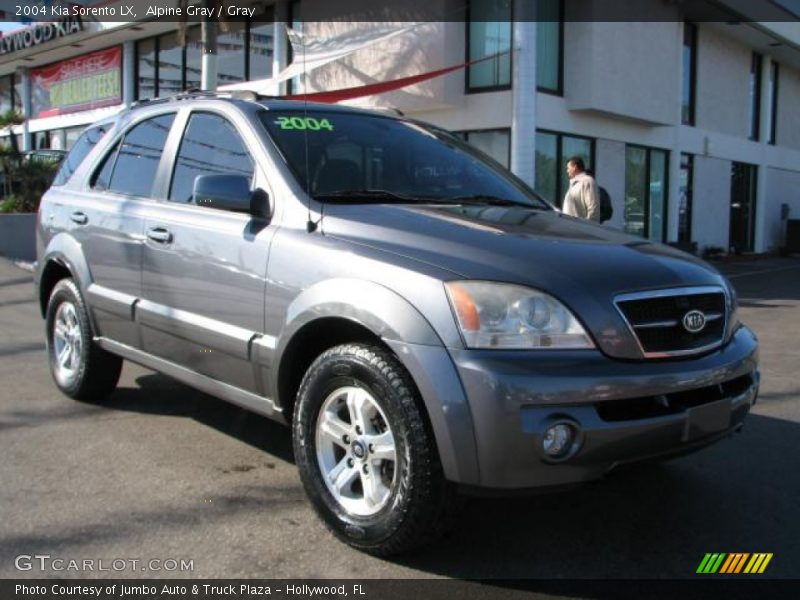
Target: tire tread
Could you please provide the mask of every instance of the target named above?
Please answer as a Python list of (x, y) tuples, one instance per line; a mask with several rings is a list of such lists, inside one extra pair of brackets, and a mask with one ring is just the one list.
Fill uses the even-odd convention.
[[(307, 372), (298, 392), (298, 399), (302, 399), (320, 369), (331, 359), (354, 357), (381, 373), (384, 381), (392, 388), (394, 396), (399, 400), (407, 425), (411, 432), (410, 439), (417, 441), (408, 450), (415, 455), (412, 462), (416, 471), (409, 480), (411, 489), (411, 499), (403, 504), (403, 516), (395, 522), (395, 527), (384, 540), (367, 543), (352, 539), (328, 524), (334, 534), (360, 550), (378, 556), (397, 555), (430, 542), (442, 536), (450, 527), (456, 514), (453, 487), (445, 479), (431, 427), (427, 419), (424, 407), (411, 377), (393, 355), (381, 346), (350, 343), (330, 348), (317, 358)], [(297, 401), (294, 418), (296, 424), (301, 401)]]

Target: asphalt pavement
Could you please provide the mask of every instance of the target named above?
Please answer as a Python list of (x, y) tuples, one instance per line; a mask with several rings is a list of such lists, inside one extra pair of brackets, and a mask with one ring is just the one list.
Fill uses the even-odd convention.
[[(59, 393), (48, 373), (41, 316), (33, 299), (32, 274), (0, 258), (0, 578), (56, 576), (60, 577), (353, 578), (691, 578), (706, 552), (769, 552), (775, 554), (764, 576), (800, 578), (800, 259), (775, 259), (723, 264), (740, 295), (741, 319), (755, 330), (761, 341), (762, 393), (742, 432), (697, 454), (617, 474), (601, 482), (556, 495), (469, 501), (451, 536), (412, 555), (390, 560), (375, 559), (350, 549), (327, 532), (307, 502), (293, 462), (289, 429), (127, 362), (117, 391), (102, 405), (75, 402)], [(44, 555), (63, 560), (128, 561), (125, 570), (108, 572), (57, 570), (48, 562), (43, 572), (37, 564), (22, 572), (17, 556)], [(191, 562), (192, 571), (165, 571), (169, 560)], [(152, 559), (164, 561), (150, 565), (158, 570), (141, 570)]]

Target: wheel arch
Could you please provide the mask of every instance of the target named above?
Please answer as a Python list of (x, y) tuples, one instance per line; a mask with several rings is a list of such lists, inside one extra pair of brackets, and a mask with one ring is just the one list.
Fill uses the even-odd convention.
[(300, 382), (313, 361), (327, 349), (345, 343), (359, 342), (376, 344), (390, 352), (410, 374), (422, 402), (425, 415), (432, 428), (446, 477), (450, 480), (465, 483), (478, 481), (477, 450), (468, 402), (454, 365), (436, 332), (420, 312), (398, 293), (376, 283), (348, 280), (333, 280), (310, 287), (294, 300), (287, 312), (287, 321), (278, 342), (275, 355), (272, 393), (290, 423)]
[(91, 282), (91, 273), (87, 262), (80, 245), (69, 235), (63, 233), (55, 236), (49, 243), (39, 263), (38, 288), (38, 296), (41, 315), (44, 317), (51, 291), (62, 278), (72, 277), (76, 282), (80, 291), (85, 294), (86, 289)]

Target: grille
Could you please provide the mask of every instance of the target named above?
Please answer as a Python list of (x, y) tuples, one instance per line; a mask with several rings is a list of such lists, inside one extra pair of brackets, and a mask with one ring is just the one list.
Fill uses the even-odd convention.
[[(659, 357), (697, 353), (711, 349), (722, 342), (726, 325), (726, 297), (722, 290), (715, 288), (690, 289), (627, 295), (618, 297), (616, 303), (638, 341), (646, 357)], [(705, 326), (697, 332), (688, 331), (683, 323), (685, 315), (694, 310), (702, 312), (705, 317)]]

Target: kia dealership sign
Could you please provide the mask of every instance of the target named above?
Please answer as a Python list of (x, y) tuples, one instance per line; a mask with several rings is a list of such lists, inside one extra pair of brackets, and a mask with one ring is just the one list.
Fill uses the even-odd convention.
[(11, 32), (0, 37), (0, 55), (5, 55), (77, 33), (81, 32), (83, 28), (80, 18), (73, 17), (54, 22), (43, 23)]
[(35, 117), (46, 117), (118, 104), (122, 102), (121, 91), (122, 48), (117, 46), (31, 70), (33, 113)]

